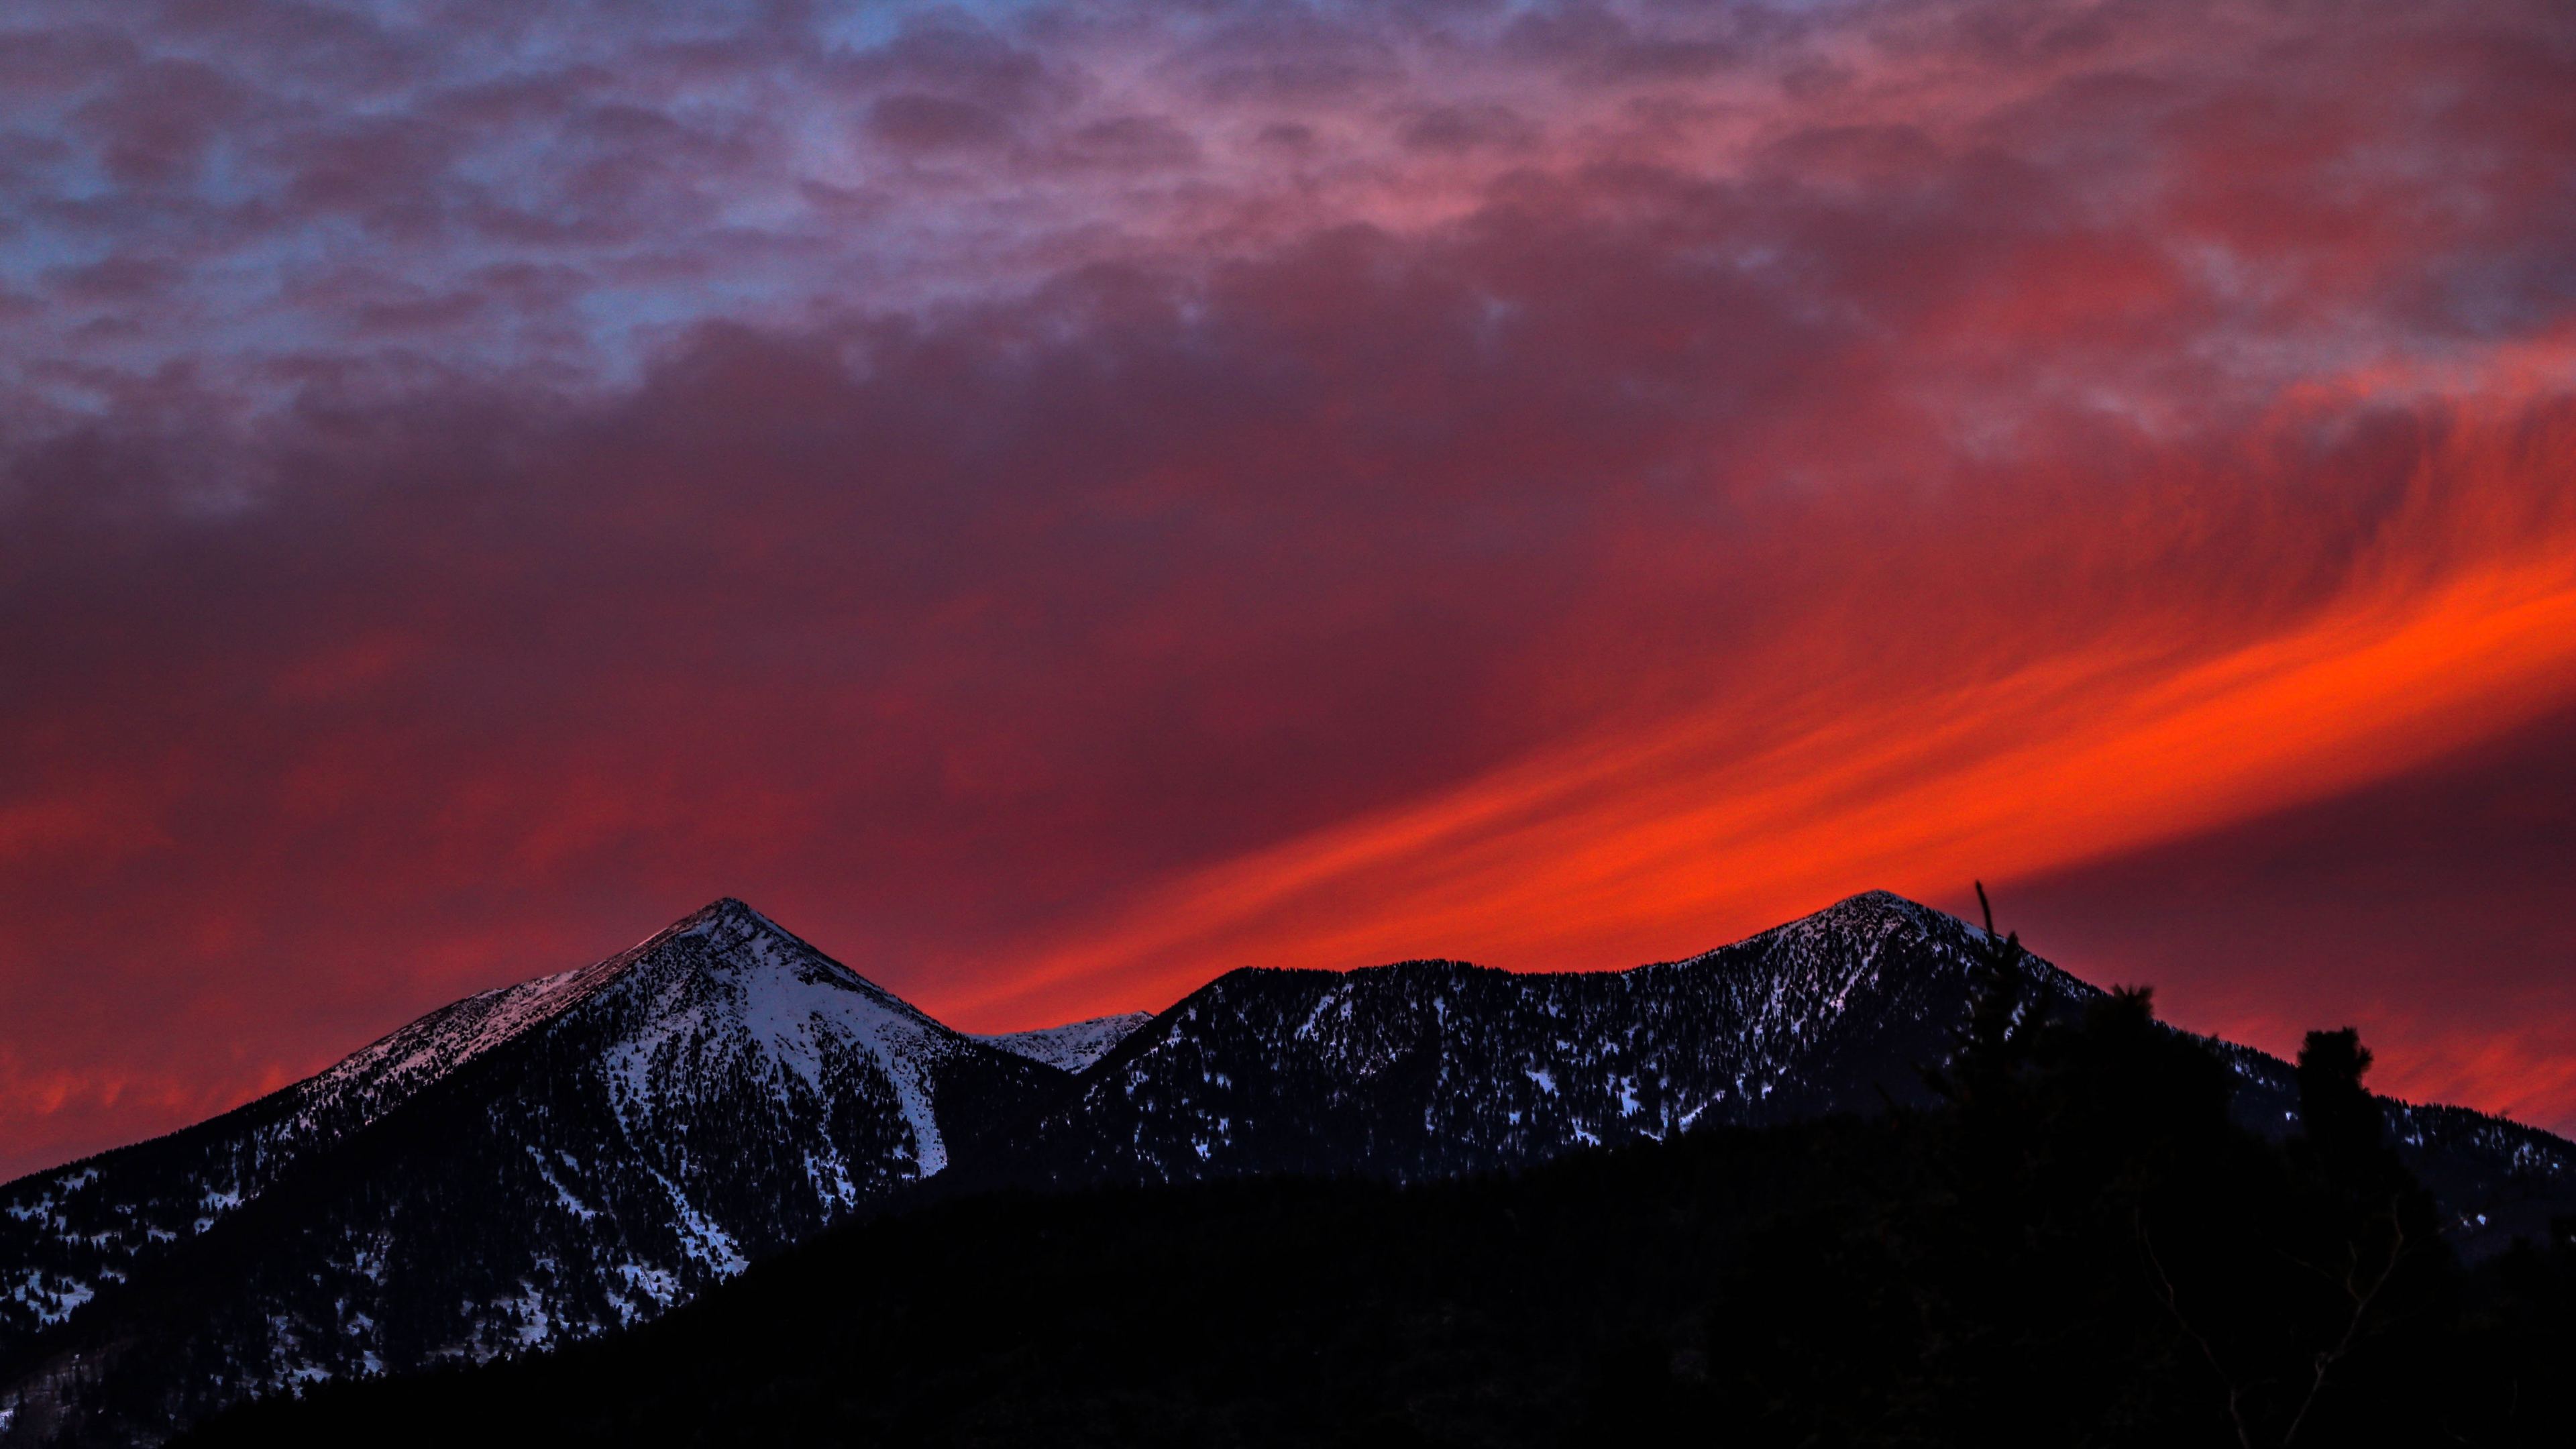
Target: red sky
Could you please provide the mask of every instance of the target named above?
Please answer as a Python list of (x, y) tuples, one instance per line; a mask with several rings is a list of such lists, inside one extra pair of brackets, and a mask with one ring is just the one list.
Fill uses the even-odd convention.
[(2309, 1025), (2361, 1025), (2386, 1087), (2576, 1129), (2576, 21), (2561, 4), (1891, 3), (1760, 6), (1481, 3), (624, 6), (460, 0), (395, 8), (203, 0), (117, 7), (32, 0), (0, 26), (0, 1176), (177, 1126), (289, 1081), (457, 994), (599, 958), (718, 894), (736, 894), (960, 1027), (993, 1031), (1168, 1001), (1226, 968), (1460, 955), (1512, 968), (1617, 967), (1706, 948), (1874, 886), (1957, 907), (1980, 876), (2037, 948), (2092, 980), (2153, 982), (2171, 1019), (2283, 1050)]

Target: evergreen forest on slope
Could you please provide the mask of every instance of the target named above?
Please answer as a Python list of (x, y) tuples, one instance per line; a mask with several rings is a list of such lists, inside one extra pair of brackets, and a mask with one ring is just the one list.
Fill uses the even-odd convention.
[(2302, 1132), (2270, 1143), (2229, 1120), (2230, 1074), (2205, 1045), (2156, 1024), (2146, 992), (2120, 992), (2064, 1014), (2026, 1012), (2009, 972), (1995, 971), (1929, 1108), (1691, 1134), (1506, 1173), (1414, 1185), (1286, 1177), (1060, 1193), (995, 1192), (931, 1202), (834, 1231), (634, 1333), (496, 1365), (318, 1387), (219, 1415), (182, 1442), (193, 1445), (673, 1444), (1177, 1446), (1401, 1445), (2558, 1445), (2576, 1440), (2576, 1222), (2471, 1266), (2453, 1255), (2362, 1083), (2369, 1055), (2350, 1031), (2312, 1033), (2299, 1061)]

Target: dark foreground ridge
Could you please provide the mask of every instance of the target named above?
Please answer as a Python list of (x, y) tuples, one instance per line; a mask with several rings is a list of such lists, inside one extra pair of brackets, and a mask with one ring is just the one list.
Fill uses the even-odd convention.
[(184, 1442), (206, 1448), (467, 1442), (1135, 1446), (1744, 1444), (2559, 1445), (2576, 1435), (2576, 1223), (2466, 1268), (2434, 1229), (2434, 1207), (2389, 1146), (2350, 1034), (2318, 1034), (2299, 1069), (2305, 1131), (2270, 1141), (2230, 1119), (2231, 1068), (2207, 1046), (2151, 1025), (2142, 996), (2119, 996), (2017, 1031), (1986, 1013), (1924, 1110), (1709, 1131), (1499, 1174), (1414, 1185), (1290, 1178), (975, 1197), (838, 1229), (635, 1333), (509, 1364), (316, 1389), (223, 1415)]

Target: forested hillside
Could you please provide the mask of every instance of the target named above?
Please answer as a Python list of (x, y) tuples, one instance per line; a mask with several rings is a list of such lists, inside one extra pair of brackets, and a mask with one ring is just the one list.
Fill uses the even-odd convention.
[(552, 1444), (1302, 1445), (1307, 1444), (2562, 1444), (2576, 1429), (2576, 1259), (2569, 1228), (2465, 1268), (2434, 1229), (2431, 1204), (2387, 1142), (2382, 1107), (2359, 1088), (2368, 1058), (2348, 1032), (2312, 1035), (2299, 1069), (2305, 1132), (2270, 1142), (2230, 1120), (2230, 1071), (2206, 1046), (2154, 1026), (2142, 993), (2016, 1029), (2009, 991), (1990, 993), (1929, 1109), (1712, 1132), (1561, 1160), (1523, 1173), (1414, 1185), (1287, 1179), (968, 1198), (845, 1229), (766, 1264), (637, 1334), (514, 1364), (320, 1389), (223, 1416), (186, 1442), (197, 1445), (446, 1444), (499, 1434)]

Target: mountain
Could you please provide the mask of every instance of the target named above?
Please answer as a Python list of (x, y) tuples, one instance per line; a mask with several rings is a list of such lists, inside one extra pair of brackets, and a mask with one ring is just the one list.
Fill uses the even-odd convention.
[(420, 1020), (314, 1078), (191, 1129), (0, 1188), (0, 1272), (12, 1286), (0, 1355), (20, 1430), (53, 1422), (69, 1391), (109, 1379), (132, 1423), (182, 1421), (220, 1403), (290, 1383), (491, 1355), (633, 1324), (941, 1168), (988, 1123), (1008, 1118), (1062, 1072), (946, 1028), (741, 904), (725, 899), (597, 966), (466, 999)]
[(613, 976), (625, 957), (594, 966), (479, 994), (439, 1009), (314, 1077), (181, 1133), (19, 1180), (0, 1190), (0, 1292), (0, 1356), (38, 1330), (62, 1321), (99, 1291), (268, 1190), (294, 1162), (328, 1149), (486, 1050), (548, 1021)]
[[(1885, 893), (1871, 893), (1734, 945), (1676, 962), (1603, 973), (1512, 973), (1451, 961), (1418, 961), (1346, 972), (1239, 969), (1212, 982), (1131, 1035), (1082, 1078), (1081, 1092), (1023, 1129), (1020, 1147), (1059, 1181), (1167, 1181), (1215, 1175), (1355, 1172), (1404, 1180), (1526, 1165), (1584, 1147), (1662, 1138), (1703, 1123), (1753, 1126), (1922, 1099), (1921, 1066), (1939, 1061), (1969, 1009), (1982, 935), (1958, 920)], [(2072, 1002), (2093, 989), (2034, 958), (2026, 966), (2040, 999)]]
[[(2576, 1235), (2464, 1266), (2437, 1250), (2428, 1210), (2383, 1149), (2327, 1129), (2332, 1144), (2261, 1140), (2228, 1121), (2229, 1068), (2124, 997), (2030, 1024), (1983, 1062), (1974, 1103), (1684, 1133), (1499, 1173), (1395, 1185), (1362, 1177), (1250, 1177), (1053, 1193), (989, 1192), (852, 1222), (714, 1289), (688, 1310), (627, 1333), (475, 1368), (329, 1385), (218, 1416), (182, 1449), (438, 1449), (498, 1432), (534, 1444), (1154, 1446), (1438, 1445), (1466, 1449), (1989, 1445), (2567, 1445), (2576, 1430)], [(2320, 1095), (2351, 1107), (2359, 1082), (2327, 1077)]]
[(978, 1040), (1067, 1072), (1080, 1073), (1153, 1018), (1151, 1013), (1140, 1011), (1099, 1017), (1058, 1026), (1013, 1033), (979, 1036)]
[[(1144, 1183), (1277, 1173), (1360, 1173), (1403, 1181), (1530, 1165), (1585, 1147), (1659, 1140), (1700, 1125), (1757, 1126), (1931, 1101), (1922, 1068), (1942, 1061), (1970, 1012), (1989, 942), (1978, 928), (1890, 893), (1872, 891), (1748, 940), (1688, 959), (1612, 973), (1516, 974), (1449, 961), (1420, 961), (1345, 972), (1242, 969), (1218, 978), (1126, 1038), (1080, 1078), (1079, 1091), (1011, 1132), (1011, 1171), (1059, 1184)], [(2475, 1253), (2545, 1229), (2552, 1214), (2576, 1210), (2576, 1147), (2549, 1134), (2464, 1109), (2390, 1103), (2387, 1110), (2400, 1151), (2444, 1200), (2455, 1241)], [(2235, 1075), (2238, 1120), (2276, 1138), (2295, 1125), (2296, 1080), (2289, 1064), (2249, 1048), (2210, 1042)], [(2064, 1011), (2103, 993), (2027, 953), (2018, 964), (2032, 1009)]]
[[(1616, 973), (1514, 974), (1440, 960), (1337, 972), (1246, 969), (1226, 973), (1167, 1010), (981, 1039), (952, 1031), (734, 901), (721, 901), (608, 962), (457, 1002), (318, 1076), (192, 1129), (0, 1188), (0, 1442), (147, 1442), (224, 1404), (291, 1384), (487, 1359), (639, 1324), (771, 1254), (883, 1206), (999, 1188), (1064, 1188), (1308, 1174), (1413, 1182), (1531, 1166), (1587, 1148), (1929, 1105), (1924, 1069), (1942, 1062), (1973, 1009), (1991, 942), (1964, 922), (1887, 893), (1869, 893), (1719, 951)], [(2576, 1146), (2470, 1111), (2390, 1105), (2396, 1144), (2440, 1199), (2453, 1241), (2475, 1254), (2576, 1208)], [(2295, 1077), (2277, 1058), (2209, 1042), (2233, 1076), (2237, 1119), (2278, 1139), (2295, 1127)], [(2063, 1016), (2102, 993), (2026, 954), (2015, 966), (2028, 1010)]]

